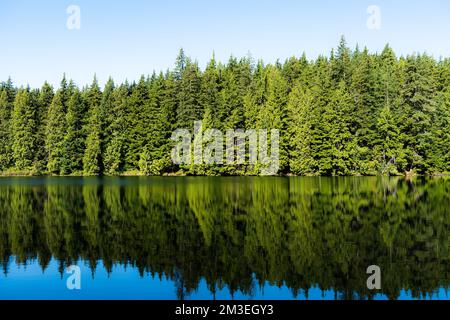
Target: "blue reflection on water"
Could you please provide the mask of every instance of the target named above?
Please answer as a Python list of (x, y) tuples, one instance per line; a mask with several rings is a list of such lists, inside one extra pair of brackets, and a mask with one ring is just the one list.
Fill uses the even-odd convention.
[[(70, 275), (65, 273), (61, 274), (58, 269), (59, 263), (53, 259), (44, 272), (36, 261), (30, 261), (25, 265), (18, 265), (12, 256), (7, 274), (0, 274), (0, 299), (61, 299), (65, 300), (78, 299), (146, 299), (153, 300), (164, 299), (173, 300), (177, 299), (175, 282), (162, 275), (155, 275), (147, 274), (142, 278), (137, 269), (129, 266), (115, 265), (109, 275), (106, 270), (100, 261), (93, 275), (89, 266), (84, 263), (77, 263), (81, 270), (81, 290), (68, 290), (66, 284), (67, 280)], [(206, 281), (201, 280), (196, 291), (189, 294), (185, 299), (202, 300), (216, 299), (220, 300), (239, 299), (250, 299), (289, 300), (293, 299), (328, 300), (335, 300), (335, 292), (331, 290), (323, 291), (316, 287), (311, 288), (306, 296), (303, 291), (294, 297), (290, 289), (285, 286), (278, 287), (267, 282), (262, 287), (256, 285), (252, 296), (245, 295), (239, 291), (231, 295), (228, 289), (218, 289), (214, 296), (207, 287)], [(426, 299), (432, 299), (449, 300), (450, 291), (440, 287), (432, 296), (422, 297)], [(412, 299), (411, 292), (403, 290), (398, 299), (405, 300)], [(386, 299), (385, 295), (376, 295), (375, 299), (381, 300)]]

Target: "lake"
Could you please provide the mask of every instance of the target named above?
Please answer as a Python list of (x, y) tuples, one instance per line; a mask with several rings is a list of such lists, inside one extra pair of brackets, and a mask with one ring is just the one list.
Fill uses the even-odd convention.
[[(21, 178), (0, 178), (0, 299), (449, 299), (450, 271), (450, 179), (444, 177), (407, 180), (403, 178), (361, 177), (107, 177), (100, 178), (54, 177)], [(367, 268), (372, 265), (379, 266), (381, 273), (381, 290), (367, 289)], [(78, 267), (79, 289), (69, 290), (74, 273), (69, 272), (73, 266)]]

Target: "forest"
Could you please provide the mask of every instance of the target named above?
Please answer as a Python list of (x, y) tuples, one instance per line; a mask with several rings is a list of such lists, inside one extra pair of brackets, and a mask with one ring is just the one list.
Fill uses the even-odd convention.
[(380, 53), (370, 53), (367, 48), (350, 49), (343, 36), (338, 46), (328, 54), (309, 61), (305, 54), (270, 64), (254, 60), (250, 55), (239, 59), (232, 56), (227, 63), (218, 62), (213, 56), (204, 70), (181, 49), (173, 69), (141, 77), (139, 81), (117, 84), (110, 78), (102, 89), (95, 77), (91, 85), (80, 88), (64, 76), (58, 89), (45, 82), (41, 88), (15, 87), (11, 79), (0, 84), (0, 173), (7, 175), (257, 175), (256, 165), (174, 165), (170, 158), (173, 142), (170, 138), (175, 129), (192, 127), (195, 120), (203, 121), (203, 129), (280, 129), (280, 175), (318, 175), (331, 176), (364, 175), (443, 174), (450, 172), (450, 58), (435, 58), (425, 53), (397, 56), (388, 44)]
[(52, 260), (57, 260), (62, 277), (66, 266), (85, 262), (94, 274), (102, 265), (114, 275), (114, 266), (121, 265), (137, 268), (142, 277), (168, 278), (176, 283), (178, 299), (185, 298), (197, 290), (204, 279), (211, 293), (226, 288), (232, 293), (240, 291), (250, 296), (266, 284), (289, 287), (294, 298), (316, 286), (322, 290), (334, 290), (339, 299), (371, 298), (375, 293), (366, 286), (366, 267), (376, 263), (383, 271), (381, 293), (392, 299), (397, 299), (403, 290), (410, 291), (413, 298), (428, 297), (440, 288), (449, 289), (450, 229), (450, 179), (446, 177), (419, 177), (409, 180), (398, 177), (289, 177), (180, 177), (176, 179), (161, 177), (130, 177), (126, 179), (89, 177), (77, 178), (48, 177), (43, 178), (5, 179), (17, 181), (0, 185), (0, 274), (13, 272), (12, 262), (25, 266), (37, 262), (45, 272)]

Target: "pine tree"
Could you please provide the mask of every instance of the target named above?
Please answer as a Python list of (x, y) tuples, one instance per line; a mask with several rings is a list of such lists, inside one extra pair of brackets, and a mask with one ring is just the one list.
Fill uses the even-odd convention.
[(188, 60), (182, 75), (182, 78), (179, 82), (179, 91), (177, 97), (177, 109), (176, 113), (177, 115), (176, 124), (177, 128), (193, 128), (194, 121), (202, 119), (203, 114), (199, 96), (201, 83), (200, 72), (197, 64)]
[(388, 174), (398, 174), (397, 166), (403, 165), (404, 155), (401, 149), (401, 144), (399, 138), (399, 130), (392, 113), (389, 104), (386, 104), (379, 114), (377, 122), (377, 130), (378, 138), (375, 142), (374, 154), (379, 168), (378, 167), (379, 173), (384, 175)]
[(336, 55), (334, 55), (334, 51), (332, 52), (331, 57), (332, 79), (335, 85), (339, 85), (342, 80), (346, 85), (350, 85), (351, 73), (351, 61), (350, 63), (351, 55), (351, 51), (348, 47), (344, 36), (342, 36), (339, 45), (337, 49)]
[(86, 147), (83, 159), (83, 169), (85, 175), (98, 175), (102, 173), (101, 152), (101, 130), (99, 108), (93, 110), (91, 117), (89, 126), (90, 132), (86, 140)]
[(83, 168), (83, 159), (85, 144), (85, 137), (83, 128), (84, 122), (83, 120), (86, 109), (85, 105), (81, 98), (81, 95), (79, 91), (75, 91), (68, 102), (66, 118), (67, 129), (64, 139), (64, 162), (62, 169), (64, 173), (72, 173), (81, 171)]
[(7, 82), (1, 84), (0, 88), (0, 170), (4, 170), (9, 168), (13, 165), (12, 142), (12, 137), (10, 128), (11, 116), (12, 118), (13, 103), (15, 98), (16, 90), (13, 85), (11, 78), (8, 78)]
[(129, 102), (130, 111), (127, 119), (129, 124), (129, 128), (126, 161), (126, 165), (133, 170), (139, 169), (139, 159), (141, 154), (144, 150), (144, 148), (147, 144), (149, 125), (148, 121), (149, 119), (147, 112), (149, 109), (150, 100), (149, 91), (149, 87), (143, 75), (138, 84), (133, 87)]
[[(382, 100), (376, 98), (376, 92), (373, 91), (382, 86), (376, 83), (377, 79), (377, 69), (373, 57), (369, 55), (367, 48), (362, 51), (356, 50), (353, 55), (351, 61), (352, 65), (349, 92), (352, 96), (355, 107), (354, 111), (351, 115), (350, 131), (356, 136), (359, 149), (358, 157), (362, 162), (367, 163), (371, 158), (371, 151), (373, 148), (373, 142), (376, 136), (376, 116), (382, 105), (377, 105), (377, 101)], [(360, 168), (364, 173), (371, 168)]]
[(312, 144), (312, 140), (314, 133), (314, 127), (318, 125), (314, 122), (318, 115), (314, 114), (316, 110), (314, 102), (314, 96), (309, 88), (303, 88), (301, 83), (297, 82), (294, 86), (289, 96), (289, 100), (287, 108), (289, 125), (288, 130), (288, 138), (290, 146), (289, 161), (290, 171), (295, 174), (304, 175), (311, 175), (316, 173), (317, 169), (314, 157), (315, 151)]
[(101, 120), (101, 128), (102, 136), (101, 134), (102, 143), (101, 150), (103, 155), (106, 147), (109, 144), (111, 137), (107, 132), (107, 130), (111, 125), (114, 120), (112, 116), (112, 112), (114, 108), (114, 97), (115, 85), (113, 79), (110, 77), (107, 82), (104, 89), (100, 106)]
[(220, 103), (220, 95), (219, 91), (220, 89), (219, 74), (214, 56), (207, 65), (207, 66), (202, 79), (201, 88), (200, 102), (204, 111), (204, 115), (203, 124), (204, 129), (210, 128), (218, 128), (220, 122), (218, 118), (219, 107)]
[(149, 84), (149, 100), (145, 114), (146, 120), (146, 144), (142, 150), (139, 162), (139, 167), (142, 173), (149, 175), (159, 175), (165, 168), (168, 162), (166, 150), (165, 146), (167, 142), (167, 136), (165, 122), (166, 121), (162, 106), (164, 91), (164, 79), (161, 74), (158, 78), (154, 73)]
[(46, 81), (41, 89), (39, 93), (37, 104), (38, 109), (37, 114), (36, 152), (35, 157), (35, 166), (34, 171), (37, 173), (42, 173), (46, 172), (46, 165), (48, 160), (45, 146), (48, 112), (54, 96), (53, 88)]
[(66, 129), (67, 123), (66, 124), (67, 101), (69, 94), (66, 78), (64, 76), (60, 88), (53, 98), (48, 112), (46, 128), (46, 134), (45, 143), (48, 161), (47, 164), (47, 170), (53, 174), (61, 174), (64, 170), (65, 155), (64, 152), (64, 137), (66, 133)]
[(111, 118), (107, 134), (110, 138), (106, 143), (104, 161), (106, 173), (115, 175), (121, 173), (124, 169), (126, 149), (126, 141), (129, 129), (126, 121), (129, 108), (128, 103), (129, 93), (129, 89), (127, 85), (122, 85), (113, 92), (113, 108), (111, 111)]
[(15, 99), (11, 125), (12, 129), (13, 143), (12, 148), (15, 166), (18, 170), (30, 170), (33, 164), (35, 154), (36, 142), (37, 123), (36, 119), (37, 115), (36, 110), (36, 102), (32, 101), (29, 89), (20, 89), (17, 94)]
[(280, 150), (279, 159), (279, 167), (282, 172), (287, 172), (289, 163), (288, 154), (288, 144), (286, 132), (288, 127), (287, 118), (287, 111), (286, 107), (287, 103), (287, 85), (279, 69), (275, 67), (271, 67), (267, 69), (267, 76), (266, 95), (267, 99), (260, 110), (257, 122), (257, 128), (266, 130), (275, 129), (279, 130), (280, 138), (279, 146)]
[(249, 86), (247, 93), (244, 97), (244, 108), (245, 128), (256, 128), (257, 119), (260, 111), (267, 99), (266, 94), (266, 90), (267, 80), (266, 71), (263, 62), (259, 61), (256, 67), (251, 84)]
[[(90, 115), (88, 127), (88, 134), (86, 140), (86, 146), (83, 161), (83, 170), (85, 175), (98, 175), (103, 173), (102, 150), (102, 133), (103, 117), (104, 115), (101, 104), (105, 99), (109, 99), (109, 96), (102, 99), (102, 94), (95, 76), (93, 82), (87, 93), (87, 100)], [(107, 93), (111, 95), (111, 88)]]
[(349, 175), (357, 172), (358, 166), (356, 159), (357, 145), (356, 140), (350, 129), (351, 119), (350, 115), (353, 107), (351, 98), (345, 88), (343, 80), (337, 89), (332, 91), (329, 103), (325, 106), (320, 122), (321, 137), (323, 142), (318, 152), (317, 151), (319, 171), (321, 174), (334, 175)]
[(7, 92), (4, 88), (0, 92), (0, 170), (5, 170), (11, 166), (12, 160), (12, 151), (11, 149), (12, 145), (10, 129), (11, 111), (10, 104), (8, 100)]
[(220, 124), (223, 124), (218, 128), (225, 129), (243, 128), (244, 123), (243, 96), (239, 86), (239, 74), (237, 62), (235, 58), (231, 57), (226, 68), (222, 71), (222, 89), (220, 92), (220, 101), (218, 113), (218, 119)]
[(426, 55), (420, 55), (416, 56), (410, 56), (406, 59), (405, 70), (405, 81), (402, 90), (404, 102), (404, 114), (402, 117), (402, 121), (404, 136), (404, 142), (406, 149), (408, 164), (408, 170), (417, 170), (421, 173), (426, 173), (432, 166), (429, 151), (432, 144), (432, 137), (430, 131), (437, 105), (437, 96), (436, 94), (438, 73), (435, 64), (431, 58)]
[(177, 82), (179, 82), (181, 81), (185, 70), (187, 65), (187, 58), (183, 49), (184, 48), (180, 48), (178, 55), (176, 59), (174, 74), (174, 77)]

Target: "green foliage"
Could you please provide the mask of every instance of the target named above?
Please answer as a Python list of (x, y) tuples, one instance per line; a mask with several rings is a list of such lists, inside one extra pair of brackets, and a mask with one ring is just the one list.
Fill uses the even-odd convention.
[(12, 110), (10, 102), (8, 100), (7, 92), (4, 88), (0, 93), (0, 169), (3, 170), (7, 169), (12, 163), (12, 151), (11, 149), (12, 145), (11, 128), (10, 124), (11, 120), (11, 114)]
[(66, 119), (67, 105), (66, 106), (67, 90), (66, 81), (64, 77), (61, 84), (61, 87), (55, 95), (48, 110), (48, 113), (46, 127), (46, 133), (45, 146), (47, 154), (47, 169), (49, 173), (56, 174), (64, 173), (65, 152), (64, 147), (64, 139), (67, 127)]
[(76, 90), (69, 100), (68, 105), (68, 110), (66, 116), (67, 130), (64, 139), (64, 151), (65, 149), (64, 158), (65, 162), (62, 170), (66, 173), (82, 171), (83, 165), (83, 157), (85, 145), (85, 140), (83, 127), (85, 108), (86, 110), (84, 103), (81, 98), (81, 94)]
[[(47, 270), (51, 257), (63, 267), (75, 263), (88, 263), (93, 273), (99, 260), (114, 277), (114, 265), (131, 266), (138, 269), (141, 275), (160, 275), (177, 282), (177, 291), (187, 295), (205, 284), (213, 293), (216, 288), (228, 288), (232, 294), (237, 291), (250, 296), (258, 284), (283, 285), (290, 289), (294, 297), (315, 287), (325, 291), (334, 290), (338, 298), (349, 299), (372, 298), (380, 293), (393, 300), (407, 292), (415, 298), (429, 296), (439, 290), (448, 291), (450, 244), (449, 231), (450, 225), (450, 180), (446, 177), (418, 178), (411, 181), (395, 177), (373, 177), (263, 178), (243, 177), (239, 179), (191, 177), (167, 179), (158, 177), (134, 179), (119, 183), (113, 178), (93, 179), (63, 183), (30, 183), (4, 182), (0, 186), (0, 264), (6, 275), (14, 259), (17, 264), (28, 265), (37, 261), (43, 270)], [(382, 273), (382, 289), (375, 292), (366, 288), (366, 267), (373, 264), (380, 266)]]
[(299, 81), (294, 87), (289, 96), (289, 102), (287, 107), (288, 111), (288, 137), (292, 148), (289, 155), (290, 167), (292, 173), (302, 175), (313, 175), (316, 171), (317, 165), (314, 156), (314, 151), (312, 143), (314, 128), (318, 125), (314, 123), (315, 118), (314, 113), (314, 97), (310, 89), (304, 89)]
[(37, 117), (36, 110), (36, 102), (32, 101), (31, 94), (28, 89), (20, 89), (17, 94), (14, 102), (14, 106), (12, 118), (12, 123), (13, 141), (12, 148), (15, 166), (18, 170), (30, 169), (33, 164), (36, 146)]
[[(412, 172), (427, 174), (450, 172), (450, 59), (437, 61), (424, 53), (397, 58), (393, 50), (387, 45), (380, 54), (372, 54), (366, 48), (351, 50), (342, 37), (337, 49), (332, 51), (329, 57), (319, 56), (316, 60), (308, 61), (304, 53), (300, 58), (291, 57), (282, 64), (278, 62), (266, 65), (261, 61), (255, 64), (251, 57), (239, 59), (231, 57), (226, 64), (218, 63), (213, 56), (204, 71), (180, 49), (174, 70), (141, 78), (137, 83), (125, 83), (116, 87), (111, 78), (102, 91), (95, 77), (91, 86), (80, 90), (64, 77), (55, 95), (47, 83), (40, 91), (16, 89), (10, 80), (0, 85), (0, 171), (31, 170), (36, 173), (97, 175), (136, 172), (143, 174), (163, 174), (168, 173), (222, 175), (258, 174), (260, 167), (247, 163), (240, 165), (206, 165), (176, 166), (170, 160), (172, 147), (171, 134), (175, 129), (193, 129), (194, 121), (203, 120), (203, 130), (215, 128), (224, 131), (230, 129), (278, 129), (280, 133), (280, 174), (321, 175), (394, 175)], [(15, 113), (13, 109), (15, 99), (17, 104)]]
[(102, 173), (101, 144), (101, 130), (100, 121), (99, 108), (94, 109), (90, 120), (89, 129), (89, 133), (86, 140), (86, 148), (84, 153), (83, 162), (83, 166), (84, 174), (89, 175), (98, 175)]

